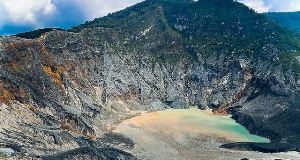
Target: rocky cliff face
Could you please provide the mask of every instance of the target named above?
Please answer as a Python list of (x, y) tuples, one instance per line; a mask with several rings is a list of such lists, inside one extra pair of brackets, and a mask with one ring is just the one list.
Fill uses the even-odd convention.
[[(0, 38), (0, 125), (0, 147), (12, 148), (21, 155), (44, 155), (86, 146), (105, 146), (100, 139), (114, 124), (132, 115), (132, 111), (142, 110), (149, 111), (170, 108), (187, 108), (191, 106), (214, 109), (216, 113), (223, 114), (231, 113), (238, 122), (244, 125), (254, 133), (270, 137), (275, 143), (287, 143), (297, 148), (300, 130), (297, 120), (299, 116), (298, 75), (299, 61), (297, 61), (298, 51), (298, 43), (285, 36), (286, 32), (262, 16), (255, 13), (239, 3), (230, 1), (206, 0), (180, 2), (158, 1), (149, 0), (130, 8), (79, 26), (69, 31), (53, 30), (33, 39), (10, 36)], [(127, 156), (120, 152), (116, 151), (118, 155)]]

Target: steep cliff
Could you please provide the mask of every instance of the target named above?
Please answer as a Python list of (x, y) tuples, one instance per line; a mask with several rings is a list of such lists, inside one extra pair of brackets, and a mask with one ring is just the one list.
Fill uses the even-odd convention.
[(12, 36), (0, 38), (0, 124), (0, 145), (13, 149), (21, 155), (38, 155), (51, 154), (76, 148), (90, 146), (91, 148), (105, 146), (99, 138), (117, 122), (132, 115), (131, 111), (144, 110), (149, 111), (170, 108), (187, 108), (191, 106), (214, 109), (216, 114), (224, 114), (231, 113), (238, 122), (244, 125), (253, 133), (269, 137), (277, 144), (287, 143), (289, 149), (299, 148), (300, 142), (300, 127), (297, 121), (300, 117), (299, 101), (300, 67), (299, 40), (291, 34), (270, 21), (263, 15), (258, 14), (239, 3), (228, 0), (171, 1), (163, 0), (148, 0), (134, 6), (84, 24), (67, 31), (55, 30), (41, 34)]

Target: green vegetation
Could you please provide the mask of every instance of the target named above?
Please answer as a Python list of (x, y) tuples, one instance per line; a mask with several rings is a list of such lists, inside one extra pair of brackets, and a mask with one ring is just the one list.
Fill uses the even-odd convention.
[(300, 78), (300, 66), (299, 61), (295, 58), (299, 57), (300, 59), (300, 52), (290, 52), (285, 54), (280, 57), (283, 63), (282, 62), (283, 66), (283, 69), (286, 71), (290, 70), (294, 75), (296, 80), (299, 80)]
[(35, 39), (38, 38), (44, 34), (45, 33), (56, 30), (62, 30), (64, 29), (56, 28), (46, 28), (42, 29), (38, 29), (30, 32), (21, 33), (14, 35), (21, 38), (31, 39)]
[[(196, 2), (189, 0), (180, 1), (162, 0), (147, 0), (143, 2), (116, 13), (111, 14), (105, 17), (96, 19), (74, 28), (69, 31), (78, 32), (85, 28), (98, 27), (109, 28), (117, 32), (122, 38), (117, 40), (128, 42), (122, 47), (133, 53), (149, 53), (155, 60), (174, 65), (179, 61), (187, 59), (197, 61), (199, 54), (203, 57), (210, 57), (211, 55), (222, 54), (230, 56), (246, 56), (255, 58), (257, 60), (269, 61), (276, 65), (282, 63), (285, 71), (292, 70), (297, 78), (300, 70), (295, 61), (297, 56), (299, 56), (300, 46), (300, 37), (276, 24), (276, 22), (272, 21), (263, 14), (259, 14), (240, 3), (229, 0), (199, 0)], [(152, 26), (150, 36), (141, 37), (140, 33)]]
[(287, 53), (281, 55), (280, 58), (281, 58), (284, 70), (286, 71), (291, 70), (295, 76), (296, 80), (300, 80), (300, 66), (299, 62), (296, 58), (300, 56), (300, 12), (283, 12), (277, 13), (273, 12), (275, 13), (265, 13), (266, 16), (271, 20), (278, 24), (284, 28), (288, 29), (290, 31), (286, 31), (285, 34), (282, 34), (283, 38), (281, 39), (285, 39), (290, 44), (294, 44), (291, 50)]
[(284, 27), (285, 27), (290, 30), (295, 31), (299, 33), (300, 33), (300, 12), (281, 12), (277, 13), (273, 12), (275, 13), (265, 13), (266, 16), (277, 23)]

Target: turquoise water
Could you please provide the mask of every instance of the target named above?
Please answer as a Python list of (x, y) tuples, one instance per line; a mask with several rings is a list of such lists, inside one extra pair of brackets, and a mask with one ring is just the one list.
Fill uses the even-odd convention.
[[(229, 117), (231, 116), (225, 116), (215, 115), (211, 113), (203, 111), (200, 111), (196, 109), (191, 109), (187, 110), (167, 110), (159, 112), (160, 116), (167, 121), (168, 117), (174, 121), (179, 122), (178, 125), (185, 126), (190, 126), (185, 129), (190, 129), (194, 131), (200, 131), (208, 133), (206, 134), (218, 135), (228, 137), (230, 137), (236, 141), (247, 142), (252, 142), (269, 143), (270, 141), (269, 139), (262, 137), (250, 134), (248, 130), (243, 126), (239, 124), (234, 120)], [(170, 119), (169, 122), (171, 121)]]
[(158, 135), (166, 135), (170, 137), (181, 139), (187, 136), (192, 137), (196, 137), (200, 135), (208, 136), (217, 137), (228, 140), (230, 142), (254, 142), (267, 143), (271, 141), (266, 138), (250, 134), (248, 130), (244, 127), (236, 122), (228, 116), (215, 115), (210, 111), (201, 111), (197, 109), (170, 109), (162, 111), (147, 113), (141, 115), (122, 122), (119, 126), (124, 133), (131, 134), (138, 136), (136, 138), (140, 138), (141, 134), (135, 134), (141, 130), (145, 131), (144, 137), (150, 136), (147, 133), (154, 133)]
[[(147, 113), (141, 113), (141, 115), (128, 119), (116, 126), (115, 133), (119, 133), (131, 139), (136, 144), (131, 152), (138, 157), (143, 157), (140, 159), (156, 159), (160, 160), (189, 159), (193, 160), (206, 159), (240, 159), (246, 157), (250, 157), (254, 159), (274, 159), (279, 158), (277, 154), (273, 157), (269, 154), (265, 154), (254, 152), (243, 152), (221, 149), (219, 145), (237, 142), (255, 142), (266, 143), (270, 142), (269, 139), (262, 137), (250, 134), (246, 128), (240, 125), (228, 116), (222, 116), (213, 114), (211, 111), (201, 111), (197, 109), (181, 110), (170, 109), (162, 111)], [(286, 157), (295, 157), (290, 155), (289, 155)], [(280, 158), (284, 160), (288, 158)]]

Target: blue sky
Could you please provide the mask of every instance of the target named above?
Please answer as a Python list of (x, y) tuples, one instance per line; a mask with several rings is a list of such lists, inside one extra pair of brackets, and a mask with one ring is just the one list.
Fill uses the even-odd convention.
[[(143, 1), (141, 0), (0, 0), (0, 35), (8, 35), (28, 31), (39, 28), (52, 27), (69, 28), (73, 26), (98, 17), (105, 16), (106, 14), (120, 10), (134, 4)], [(300, 11), (300, 0), (236, 0), (245, 4), (259, 12), (277, 12)]]

